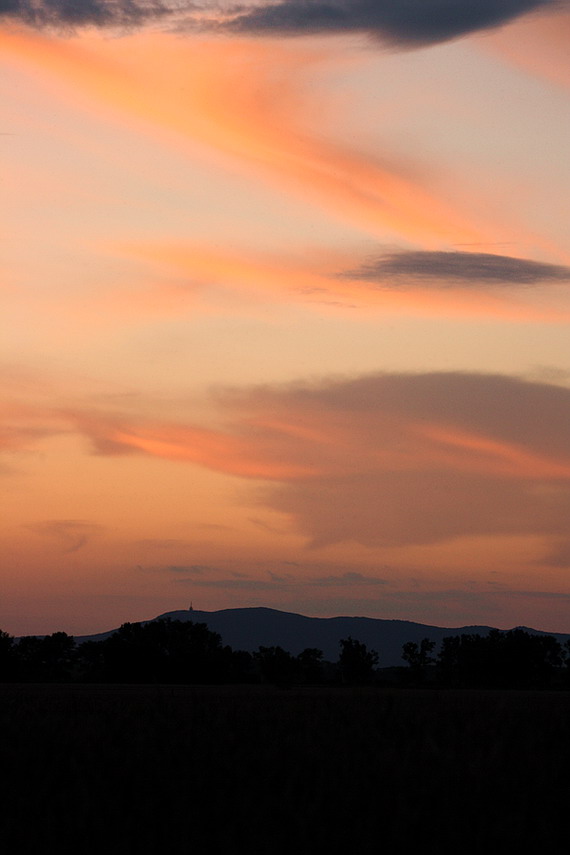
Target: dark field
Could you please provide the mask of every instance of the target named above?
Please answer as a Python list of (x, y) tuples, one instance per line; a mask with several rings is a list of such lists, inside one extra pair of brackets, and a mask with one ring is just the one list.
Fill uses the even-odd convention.
[(43, 685), (0, 685), (1, 838), (6, 851), (129, 853), (189, 852), (337, 853), (478, 853), (534, 847), (551, 855), (568, 852), (566, 833), (570, 803), (570, 693), (302, 688)]

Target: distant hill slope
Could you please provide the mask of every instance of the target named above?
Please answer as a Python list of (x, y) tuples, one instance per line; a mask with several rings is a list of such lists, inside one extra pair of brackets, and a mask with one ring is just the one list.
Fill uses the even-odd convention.
[[(425, 637), (435, 641), (438, 647), (445, 636), (464, 634), (475, 634), (486, 635), (492, 628), (487, 626), (468, 626), (449, 628), (421, 624), (409, 621), (354, 617), (315, 618), (268, 608), (259, 607), (218, 610), (213, 612), (194, 610), (183, 610), (164, 613), (152, 620), (166, 618), (207, 624), (208, 628), (221, 636), (224, 644), (228, 644), (235, 650), (255, 651), (261, 646), (279, 646), (295, 655), (308, 647), (317, 648), (323, 651), (325, 660), (334, 661), (338, 660), (340, 639), (351, 636), (380, 653), (379, 666), (384, 667), (404, 664), (401, 658), (403, 644), (408, 641), (419, 642)], [(570, 634), (548, 633), (525, 627), (520, 627), (529, 633), (543, 635), (554, 635), (562, 644), (570, 638)], [(89, 636), (75, 637), (78, 643), (88, 640), (102, 640), (117, 630)]]

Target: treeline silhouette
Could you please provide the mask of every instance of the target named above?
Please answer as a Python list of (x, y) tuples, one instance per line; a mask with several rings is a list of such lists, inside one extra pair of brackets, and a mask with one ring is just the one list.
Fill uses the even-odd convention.
[(341, 685), (427, 686), (451, 688), (570, 688), (570, 640), (563, 647), (554, 636), (531, 634), (521, 629), (507, 631), (491, 630), (487, 636), (466, 634), (444, 638), (439, 652), (434, 656), (435, 643), (426, 638), (419, 643), (409, 642), (403, 645), (402, 657), (408, 666), (379, 668), (380, 655), (352, 637), (340, 640), (338, 662), (324, 661), (322, 650), (307, 648), (295, 656), (278, 646), (260, 647), (254, 654), (223, 645), (220, 635), (209, 630), (206, 624), (168, 619), (160, 619), (146, 624), (126, 623), (105, 640), (77, 643), (72, 636), (60, 631), (44, 637), (28, 636), (17, 639), (0, 630), (0, 682), (48, 682), (206, 684)]

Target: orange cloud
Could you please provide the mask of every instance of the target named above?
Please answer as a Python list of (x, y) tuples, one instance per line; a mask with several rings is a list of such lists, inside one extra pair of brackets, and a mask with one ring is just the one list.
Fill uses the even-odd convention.
[(310, 467), (277, 460), (264, 449), (255, 449), (250, 441), (226, 433), (186, 426), (153, 424), (116, 432), (113, 437), (113, 442), (141, 451), (152, 456), (163, 457), (167, 459), (196, 463), (227, 474), (251, 478), (288, 480), (312, 474)]
[(269, 508), (287, 514), (300, 532), (316, 546), (353, 540), (367, 546), (397, 546), (438, 543), (460, 537), (487, 536), (530, 536), (565, 539), (570, 508), (570, 395), (569, 389), (494, 375), (436, 373), (413, 375), (386, 374), (305, 386), (265, 387), (241, 393), (225, 393), (217, 400), (225, 419), (224, 427), (212, 428), (131, 417), (118, 418), (81, 412), (67, 414), (78, 432), (89, 438), (100, 454), (138, 453), (197, 464), (229, 475), (272, 482), (260, 500)]
[(514, 480), (564, 481), (570, 478), (570, 391), (563, 387), (505, 377), (450, 372), (425, 374), (379, 374), (352, 380), (323, 382), (308, 386), (262, 387), (248, 391), (226, 390), (216, 397), (223, 425), (207, 427), (187, 421), (164, 421), (138, 413), (143, 402), (136, 396), (123, 411), (80, 405), (63, 408), (43, 401), (5, 400), (1, 412), (0, 443), (5, 450), (29, 447), (39, 438), (61, 432), (85, 435), (99, 454), (141, 453), (163, 458), (188, 462), (240, 477), (285, 481), (298, 481), (386, 472), (449, 471), (458, 474)]
[(310, 466), (278, 459), (278, 448), (271, 450), (271, 435), (260, 436), (258, 444), (251, 442), (251, 438), (227, 431), (203, 428), (197, 425), (165, 423), (125, 416), (115, 416), (83, 410), (68, 410), (62, 414), (78, 432), (88, 437), (98, 454), (124, 454), (141, 452), (150, 456), (196, 464), (227, 474), (256, 479), (285, 480), (308, 476), (316, 471)]
[[(492, 226), (479, 224), (429, 189), (424, 181), (387, 157), (375, 160), (302, 129), (314, 123), (307, 118), (331, 107), (313, 102), (300, 81), (307, 68), (328, 56), (323, 48), (290, 46), (256, 40), (202, 40), (162, 34), (142, 33), (127, 39), (84, 38), (80, 41), (56, 40), (24, 31), (3, 32), (0, 39), (3, 49), (18, 63), (40, 67), (51, 75), (46, 82), (83, 110), (85, 94), (120, 121), (141, 123), (147, 130), (178, 146), (205, 145), (200, 155), (211, 158), (215, 152), (228, 156), (278, 188), (323, 206), (329, 214), (378, 236), (390, 234), (428, 246), (489, 238)], [(149, 56), (161, 56), (160, 63), (149, 62)]]

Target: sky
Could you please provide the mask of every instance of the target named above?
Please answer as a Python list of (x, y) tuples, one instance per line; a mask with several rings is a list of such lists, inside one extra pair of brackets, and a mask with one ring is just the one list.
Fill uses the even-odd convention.
[(130, 0), (0, 0), (2, 185), (0, 363), (0, 628), (12, 634), (91, 633), (191, 605), (200, 610), (264, 606), (316, 616), (361, 615), (454, 627), (475, 624), (570, 632), (570, 243), (567, 224), (570, 193), (570, 4), (562, 0), (259, 0), (192, 3)]

